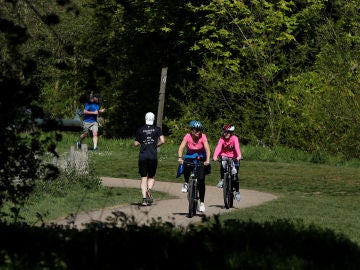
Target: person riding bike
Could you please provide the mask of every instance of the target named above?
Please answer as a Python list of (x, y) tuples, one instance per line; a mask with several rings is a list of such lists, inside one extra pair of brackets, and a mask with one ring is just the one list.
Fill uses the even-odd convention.
[[(198, 185), (200, 204), (199, 209), (200, 213), (205, 211), (204, 199), (205, 197), (205, 166), (210, 166), (210, 147), (205, 133), (202, 132), (203, 126), (201, 122), (193, 120), (189, 123), (190, 128), (190, 132), (185, 135), (179, 147), (178, 152), (178, 160), (179, 164), (183, 164), (184, 168), (184, 183), (181, 192), (187, 192), (188, 188), (189, 179), (191, 172), (193, 168), (193, 163), (192, 158), (187, 157), (198, 153), (201, 162), (203, 162), (204, 166), (198, 166)], [(187, 155), (183, 156), (183, 151), (186, 146), (186, 154)]]
[[(222, 137), (220, 138), (215, 149), (213, 156), (213, 160), (216, 161), (223, 156), (234, 159), (234, 169), (233, 174), (235, 178), (235, 185), (234, 185), (236, 193), (235, 194), (235, 200), (240, 201), (239, 183), (238, 176), (238, 172), (240, 164), (240, 160), (242, 159), (242, 156), (240, 144), (238, 137), (234, 133), (235, 129), (234, 125), (228, 123), (224, 125), (222, 129), (223, 133)], [(218, 188), (222, 188), (223, 184), (224, 176), (224, 169), (221, 163), (220, 166), (220, 179), (217, 185)], [(235, 172), (236, 169), (236, 174)]]

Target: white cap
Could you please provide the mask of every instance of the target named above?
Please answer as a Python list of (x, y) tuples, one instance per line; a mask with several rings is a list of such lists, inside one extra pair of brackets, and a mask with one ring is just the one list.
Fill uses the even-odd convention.
[(155, 115), (151, 112), (147, 112), (149, 113), (146, 113), (145, 117), (145, 121), (147, 125), (153, 125), (155, 117)]

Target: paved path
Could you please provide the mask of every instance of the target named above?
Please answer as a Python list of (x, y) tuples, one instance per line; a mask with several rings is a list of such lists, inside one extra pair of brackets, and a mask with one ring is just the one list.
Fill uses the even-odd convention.
[[(252, 190), (240, 189), (241, 197), (240, 202), (234, 201), (234, 208), (229, 209), (225, 209), (223, 202), (222, 190), (214, 186), (206, 186), (205, 202), (206, 210), (203, 214), (199, 212), (195, 217), (187, 218), (187, 209), (188, 205), (187, 198), (187, 193), (180, 193), (182, 183), (163, 182), (157, 181), (154, 186), (154, 202), (151, 206), (139, 207), (136, 203), (128, 205), (110, 207), (99, 211), (81, 213), (76, 216), (75, 225), (81, 229), (83, 224), (93, 221), (105, 221), (106, 217), (112, 216), (112, 211), (120, 211), (130, 216), (134, 217), (138, 224), (145, 224), (151, 222), (151, 220), (161, 218), (161, 220), (173, 223), (176, 225), (185, 227), (191, 223), (199, 222), (204, 215), (211, 216), (224, 213), (238, 209), (254, 206), (276, 199), (277, 197), (271, 194)], [(140, 180), (136, 180), (117, 178), (102, 177), (103, 185), (111, 187), (130, 187), (139, 188), (140, 193)], [(156, 200), (156, 191), (162, 191), (177, 197), (173, 199), (161, 200)], [(60, 219), (55, 222), (58, 224), (66, 224), (65, 219)]]

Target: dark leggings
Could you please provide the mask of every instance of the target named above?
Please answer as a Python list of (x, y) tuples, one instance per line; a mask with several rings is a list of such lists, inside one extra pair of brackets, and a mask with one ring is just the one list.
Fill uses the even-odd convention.
[[(238, 175), (240, 164), (241, 163), (236, 161), (238, 160), (234, 160), (236, 171), (237, 169), (237, 172), (235, 176), (235, 178), (234, 187), (236, 192), (239, 192), (239, 182)], [(220, 175), (221, 179), (224, 179), (224, 169), (221, 163), (220, 166)]]
[[(198, 168), (197, 166), (198, 172), (198, 176), (197, 178), (198, 182), (198, 186), (199, 196), (200, 202), (204, 202), (205, 194), (205, 177), (203, 161), (201, 160), (199, 161), (198, 162)], [(195, 166), (192, 159), (185, 159), (184, 162), (184, 178), (186, 183), (189, 183), (189, 179), (191, 172)]]

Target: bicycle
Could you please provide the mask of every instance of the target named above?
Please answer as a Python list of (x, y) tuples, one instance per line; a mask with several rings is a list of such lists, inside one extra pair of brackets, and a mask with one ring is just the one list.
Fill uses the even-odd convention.
[[(191, 218), (195, 215), (196, 215), (199, 197), (197, 177), (198, 177), (198, 170), (199, 166), (203, 166), (203, 162), (199, 160), (202, 156), (197, 154), (189, 155), (185, 155), (184, 159), (188, 158), (192, 158), (192, 161), (190, 165), (193, 166), (189, 179), (188, 194), (188, 196), (187, 194), (189, 204), (188, 207), (188, 217)], [(187, 161), (183, 161), (188, 163), (190, 163)]]
[(225, 208), (228, 209), (233, 207), (234, 195), (235, 188), (234, 184), (234, 180), (232, 176), (232, 170), (234, 167), (234, 162), (232, 158), (227, 158), (229, 157), (222, 156), (220, 160), (224, 169), (223, 190), (223, 195)]

